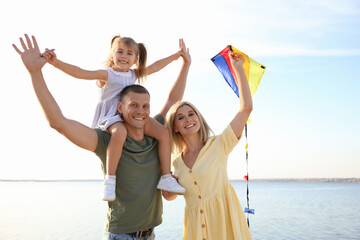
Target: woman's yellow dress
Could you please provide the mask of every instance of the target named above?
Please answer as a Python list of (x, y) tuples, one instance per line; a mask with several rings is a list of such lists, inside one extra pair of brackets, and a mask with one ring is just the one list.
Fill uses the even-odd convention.
[(184, 196), (186, 202), (184, 224), (184, 239), (191, 240), (229, 240), (234, 239), (238, 240), (247, 239), (252, 239), (242, 208), (235, 192), (228, 179), (227, 172), (227, 159), (229, 154), (238, 142), (238, 140), (230, 125), (220, 135), (210, 138), (200, 152), (196, 161), (191, 169), (186, 166), (180, 154), (174, 158), (173, 164), (174, 168), (174, 173), (178, 178), (179, 183), (187, 190)]

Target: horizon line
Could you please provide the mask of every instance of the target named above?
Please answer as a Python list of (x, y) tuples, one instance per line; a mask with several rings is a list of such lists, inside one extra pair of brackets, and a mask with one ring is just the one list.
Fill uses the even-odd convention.
[[(318, 178), (264, 178), (250, 179), (249, 182), (355, 182), (353, 183), (358, 182), (360, 183), (360, 178), (354, 177), (345, 177), (341, 178), (337, 177), (336, 178), (328, 177), (320, 177)], [(103, 181), (103, 179), (0, 179), (0, 182), (99, 182)], [(245, 182), (245, 180), (243, 179), (229, 179), (229, 181), (240, 182)]]

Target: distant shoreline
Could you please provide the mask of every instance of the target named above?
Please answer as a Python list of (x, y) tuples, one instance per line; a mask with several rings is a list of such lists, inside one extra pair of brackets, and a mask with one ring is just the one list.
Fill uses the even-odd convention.
[(0, 182), (99, 182), (104, 181), (101, 179), (0, 179)]
[[(338, 182), (339, 183), (360, 183), (360, 178), (275, 178), (273, 179), (250, 179), (250, 182), (312, 182), (327, 183), (331, 182), (334, 183)], [(104, 181), (101, 179), (56, 179), (52, 180), (42, 179), (0, 179), (0, 182), (99, 182)], [(244, 182), (244, 180), (242, 180), (232, 179), (231, 182)]]
[[(277, 179), (253, 179), (249, 181), (256, 182), (321, 182), (328, 182), (351, 183), (360, 183), (360, 178), (281, 178)], [(233, 181), (243, 181), (241, 180), (230, 180)]]

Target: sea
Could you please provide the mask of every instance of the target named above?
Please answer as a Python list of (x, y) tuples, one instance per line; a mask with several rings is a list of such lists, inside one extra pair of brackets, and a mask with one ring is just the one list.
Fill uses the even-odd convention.
[[(267, 181), (249, 182), (249, 205), (256, 213), (247, 215), (253, 239), (285, 240), (298, 239), (310, 240), (360, 239), (360, 182), (312, 181)], [(107, 207), (107, 203), (100, 200), (102, 182), (98, 180), (80, 181), (7, 181), (1, 180), (0, 185), (0, 240), (42, 240), (46, 239), (65, 240), (71, 239), (82, 240), (100, 240), (104, 226)], [(184, 210), (185, 202), (182, 196), (173, 201), (163, 201), (164, 208), (163, 223), (155, 229), (156, 239), (182, 239), (183, 233)], [(246, 192), (246, 181), (230, 181), (234, 188), (243, 207), (247, 207)]]

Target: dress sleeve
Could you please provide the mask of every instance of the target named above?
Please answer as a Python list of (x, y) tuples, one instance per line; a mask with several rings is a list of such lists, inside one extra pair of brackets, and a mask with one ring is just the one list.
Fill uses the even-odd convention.
[(219, 145), (227, 155), (230, 154), (230, 153), (237, 144), (239, 141), (236, 136), (230, 124), (229, 124), (225, 130), (217, 137), (216, 142), (217, 140)]
[(112, 77), (109, 76), (113, 75), (113, 70), (109, 67), (107, 68), (106, 69), (106, 70), (108, 74), (107, 82), (105, 83), (112, 82)]

